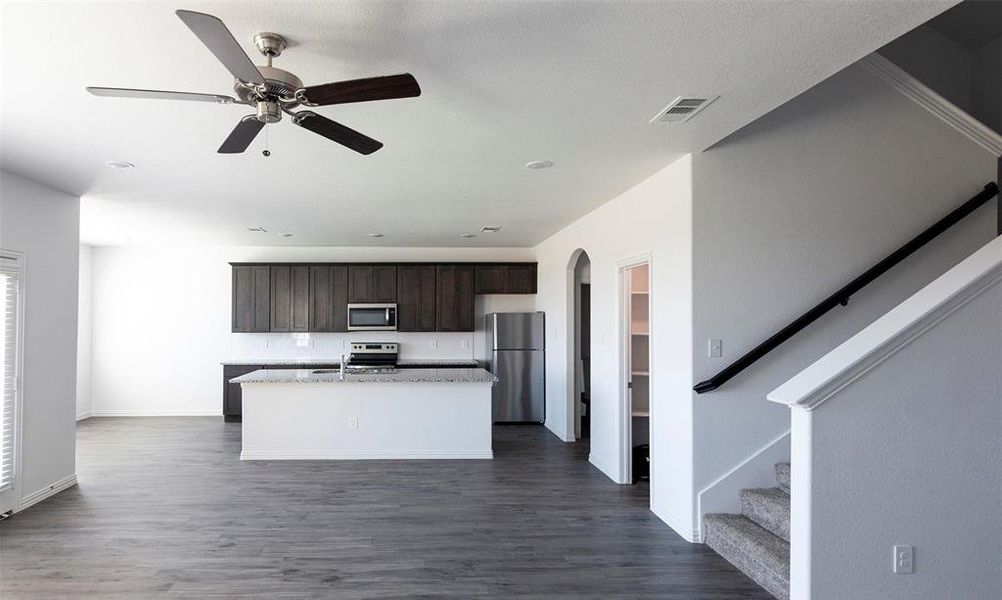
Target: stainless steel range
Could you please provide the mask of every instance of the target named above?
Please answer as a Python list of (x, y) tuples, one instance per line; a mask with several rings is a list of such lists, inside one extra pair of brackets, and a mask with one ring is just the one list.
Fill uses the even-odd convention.
[(346, 371), (357, 373), (395, 373), (397, 369), (397, 364), (399, 357), (399, 344), (394, 342), (354, 342), (350, 345), (352, 351), (346, 362)]

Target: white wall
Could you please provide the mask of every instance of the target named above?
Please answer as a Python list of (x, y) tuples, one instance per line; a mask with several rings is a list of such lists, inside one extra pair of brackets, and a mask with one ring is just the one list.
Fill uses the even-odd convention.
[[(1002, 283), (998, 283), (811, 412), (810, 599), (819, 600), (850, 598), (995, 600), (1002, 590), (1002, 571), (999, 567), (999, 542), (1002, 532), (997, 503), (1002, 486), (1002, 369), (1002, 317)], [(893, 545), (915, 545), (915, 574), (892, 574)]]
[[(860, 67), (850, 67), (707, 151), (694, 157), (693, 365), (696, 383), (708, 378), (979, 191), (995, 177), (996, 159)], [(790, 428), (787, 410), (764, 400), (767, 393), (985, 243), (995, 232), (995, 202), (975, 213), (852, 299), (847, 308), (838, 308), (718, 390), (694, 397), (695, 489), (701, 490)], [(708, 339), (723, 338), (723, 358), (707, 358)]]
[[(230, 332), (231, 268), (227, 262), (256, 261), (444, 261), (533, 260), (530, 249), (384, 248), (178, 248), (94, 247), (93, 252), (93, 309), (92, 412), (96, 415), (221, 414), (222, 390), (221, 362), (236, 359), (262, 360), (285, 357), (337, 358), (346, 351), (346, 340), (400, 340), (404, 358), (482, 358), (482, 333), (394, 333), (362, 332), (347, 334), (234, 334)], [(476, 301), (479, 311), (534, 310), (533, 296), (485, 296)], [(430, 347), (433, 340), (438, 342), (438, 348)], [(478, 318), (478, 331), (484, 327)]]
[(77, 352), (76, 416), (78, 420), (89, 417), (91, 413), (91, 386), (92, 304), (92, 247), (82, 244), (79, 249), (78, 323)]
[(652, 460), (651, 509), (687, 538), (692, 534), (691, 485), (691, 316), (691, 157), (685, 156), (536, 246), (539, 269), (538, 309), (547, 312), (546, 426), (563, 440), (573, 439), (573, 414), (567, 392), (573, 389), (572, 347), (568, 348), (568, 330), (573, 326), (572, 257), (577, 249), (584, 249), (590, 258), (591, 300), (591, 462), (616, 482), (625, 482), (626, 471), (619, 455), (622, 442), (619, 369), (620, 355), (618, 262), (650, 252), (652, 269), (652, 365)]
[(48, 495), (50, 486), (57, 490), (75, 481), (75, 416), (79, 226), (79, 200), (75, 197), (4, 171), (0, 171), (0, 247), (25, 254), (23, 364), (21, 421), (22, 427), (20, 465), (16, 490), (22, 505)]

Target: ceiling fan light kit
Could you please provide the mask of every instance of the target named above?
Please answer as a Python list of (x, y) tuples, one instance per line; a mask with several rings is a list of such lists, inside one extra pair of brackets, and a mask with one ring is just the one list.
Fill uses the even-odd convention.
[(253, 107), (255, 112), (242, 118), (217, 151), (222, 154), (243, 153), (266, 124), (277, 123), (287, 113), (294, 124), (362, 154), (370, 154), (382, 147), (381, 143), (361, 133), (310, 110), (294, 110), (303, 106), (312, 107), (420, 96), (420, 86), (411, 74), (403, 74), (335, 82), (306, 87), (300, 78), (291, 72), (272, 66), (273, 59), (279, 57), (288, 46), (286, 39), (277, 33), (261, 32), (255, 35), (254, 44), (267, 61), (267, 65), (255, 66), (223, 22), (215, 16), (192, 11), (178, 10), (176, 14), (229, 71), (235, 78), (234, 91), (237, 97), (172, 91), (123, 88), (88, 87), (87, 92), (99, 96), (197, 101), (225, 104), (241, 104)]

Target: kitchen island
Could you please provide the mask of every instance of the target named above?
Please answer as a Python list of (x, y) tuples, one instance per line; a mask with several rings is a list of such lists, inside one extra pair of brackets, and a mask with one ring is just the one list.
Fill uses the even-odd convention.
[(492, 413), (491, 389), (497, 378), (481, 368), (407, 368), (388, 373), (346, 373), (343, 378), (335, 369), (263, 369), (231, 379), (242, 386), (242, 460), (327, 459), (489, 459), (493, 457), (491, 441)]

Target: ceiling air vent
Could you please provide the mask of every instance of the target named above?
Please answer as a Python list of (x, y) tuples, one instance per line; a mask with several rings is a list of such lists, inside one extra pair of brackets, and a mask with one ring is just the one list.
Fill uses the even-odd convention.
[(718, 98), (718, 96), (700, 97), (691, 97), (679, 96), (657, 114), (650, 122), (674, 123), (687, 121), (704, 108)]

